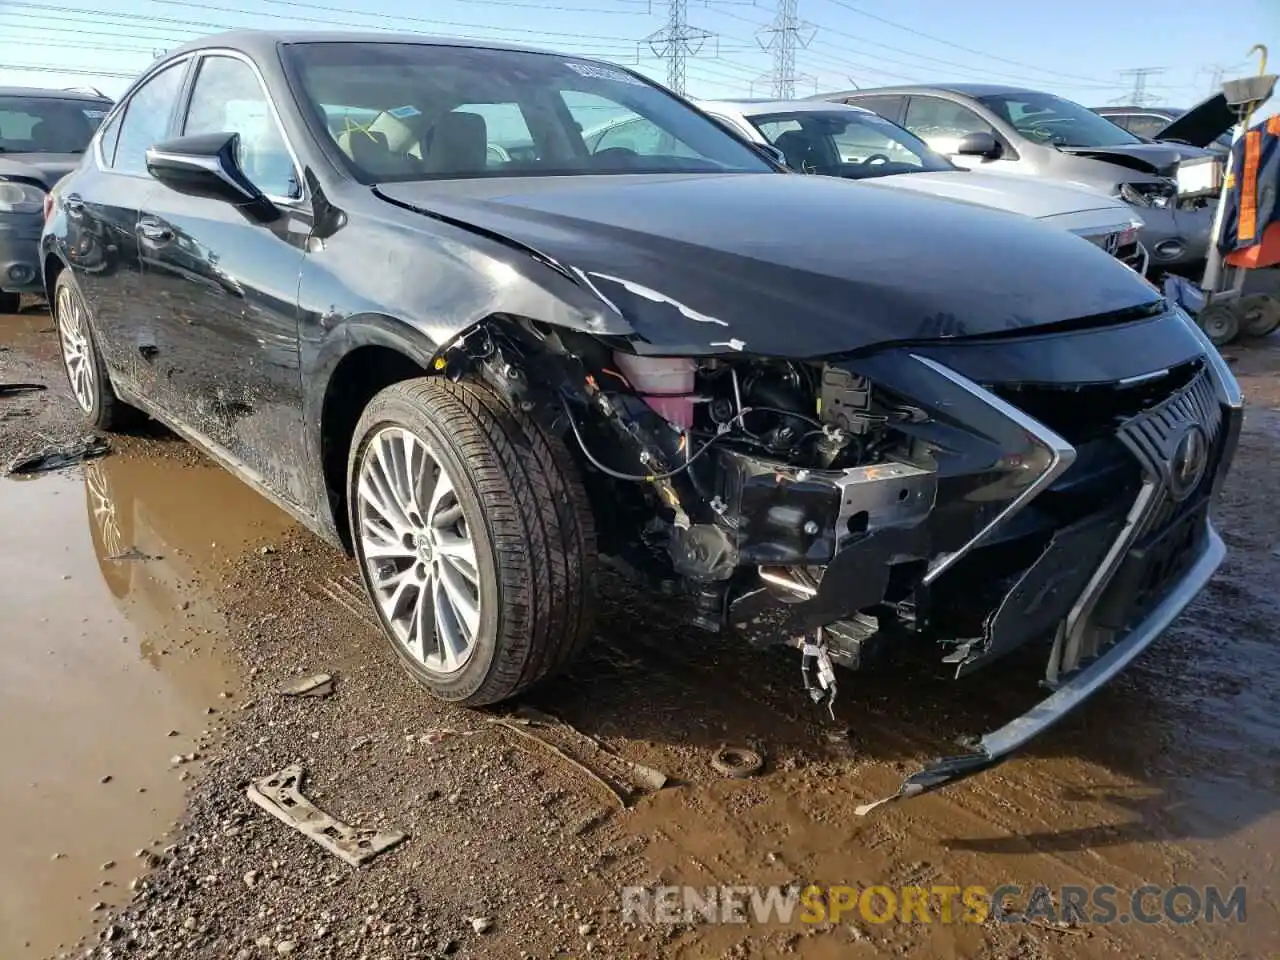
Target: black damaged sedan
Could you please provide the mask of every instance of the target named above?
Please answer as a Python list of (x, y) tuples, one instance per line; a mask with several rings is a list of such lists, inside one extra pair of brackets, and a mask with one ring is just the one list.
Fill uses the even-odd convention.
[[(589, 638), (597, 565), (603, 559), (687, 600), (693, 625), (743, 633), (769, 607), (773, 639), (798, 645), (809, 697), (829, 707), (840, 666), (858, 668), (898, 644), (929, 648), (960, 677), (1028, 644), (1042, 648), (1051, 695), (1033, 711), (905, 781), (901, 796), (928, 790), (997, 763), (1112, 677), (1154, 639), (1206, 583), (1225, 553), (1208, 511), (1234, 451), (1243, 402), (1232, 374), (1188, 317), (1098, 247), (1027, 218), (863, 184), (794, 175), (657, 85), (618, 66), (555, 54), (417, 37), (246, 33), (208, 38), (169, 53), (135, 83), (101, 127), (82, 166), (56, 188), (42, 239), (43, 269), (73, 393), (92, 423), (111, 430), (143, 412), (167, 423), (355, 558), (386, 636), (409, 672), (437, 697), (474, 706), (508, 698), (563, 666)], [(634, 115), (625, 137), (585, 144), (581, 131)]]

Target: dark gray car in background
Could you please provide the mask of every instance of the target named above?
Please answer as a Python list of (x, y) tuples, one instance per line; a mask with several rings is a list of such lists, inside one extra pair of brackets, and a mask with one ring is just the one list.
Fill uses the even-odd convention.
[(112, 106), (112, 100), (90, 91), (0, 87), (0, 313), (16, 312), (22, 293), (43, 293), (39, 249), (45, 197), (57, 181), (79, 165), (92, 136)]
[(833, 92), (811, 98), (847, 103), (869, 109), (911, 131), (956, 164), (973, 169), (1038, 176), (1087, 185), (1123, 198), (1138, 211), (1145, 224), (1140, 238), (1150, 254), (1152, 273), (1195, 268), (1206, 255), (1212, 221), (1212, 203), (1202, 199), (1179, 202), (1175, 177), (1179, 161), (1211, 155), (1203, 146), (1228, 129), (1230, 122), (1210, 131), (1199, 129), (1193, 142), (1153, 142), (1144, 140), (1077, 103), (1048, 93), (994, 84), (956, 83), (935, 86), (917, 85)]

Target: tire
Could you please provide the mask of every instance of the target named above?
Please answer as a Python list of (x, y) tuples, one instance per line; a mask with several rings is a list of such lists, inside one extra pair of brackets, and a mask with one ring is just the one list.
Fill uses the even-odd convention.
[(1240, 319), (1233, 304), (1211, 304), (1195, 316), (1195, 320), (1215, 346), (1220, 348), (1233, 342), (1239, 334), (1239, 325)]
[(119, 431), (141, 420), (141, 413), (123, 401), (115, 394), (97, 344), (90, 313), (69, 269), (64, 269), (56, 281), (53, 302), (50, 306), (59, 338), (64, 370), (73, 396), (86, 418), (94, 427), (107, 432)]
[(0, 291), (0, 314), (16, 314), (20, 312), (21, 298), (20, 294)]
[(1280, 299), (1268, 294), (1251, 294), (1240, 298), (1236, 305), (1236, 311), (1239, 317), (1241, 335), (1252, 338), (1260, 338), (1268, 336), (1280, 326)]
[[(348, 515), (360, 575), (387, 639), (408, 673), (438, 699), (470, 706), (492, 704), (511, 697), (561, 669), (578, 653), (591, 633), (597, 563), (594, 520), (579, 473), (561, 442), (479, 382), (421, 378), (395, 384), (378, 393), (365, 409), (355, 429), (347, 471)], [(441, 496), (437, 471), (442, 471), (452, 489)], [(416, 493), (405, 497), (410, 475), (415, 476)], [(402, 480), (388, 498), (391, 474)]]

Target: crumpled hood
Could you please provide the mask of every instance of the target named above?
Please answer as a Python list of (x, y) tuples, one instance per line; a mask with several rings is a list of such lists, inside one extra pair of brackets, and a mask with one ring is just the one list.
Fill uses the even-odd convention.
[(59, 179), (76, 169), (80, 164), (83, 155), (70, 154), (24, 153), (25, 154), (5, 153), (0, 155), (0, 178), (9, 178), (32, 181), (43, 184), (46, 190), (51, 189)]
[(991, 334), (1047, 326), (1149, 304), (1159, 296), (1134, 273), (1087, 241), (1023, 217), (866, 183), (851, 184), (836, 178), (775, 174), (688, 175), (684, 174), (430, 181), (379, 185), (376, 192), (398, 204), (525, 245), (561, 264), (623, 316), (655, 352), (703, 354), (737, 350), (778, 357), (816, 357), (892, 342)]
[(1088, 211), (1104, 211), (1104, 218), (1122, 224), (1130, 219), (1129, 206), (1122, 201), (1092, 189), (1025, 175), (976, 172), (956, 170), (937, 172), (904, 173), (877, 178), (875, 182), (886, 186), (954, 199), (1018, 213), (1040, 219)]
[(1138, 143), (1099, 147), (1081, 147), (1059, 146), (1058, 150), (1064, 153), (1101, 160), (1142, 172), (1165, 177), (1174, 177), (1180, 160), (1199, 158), (1209, 155), (1210, 151), (1188, 145), (1169, 143)]

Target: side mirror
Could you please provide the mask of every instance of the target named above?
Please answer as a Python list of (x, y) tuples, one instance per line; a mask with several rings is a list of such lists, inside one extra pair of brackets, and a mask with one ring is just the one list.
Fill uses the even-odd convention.
[(759, 151), (764, 154), (771, 160), (781, 166), (786, 167), (788, 166), (785, 154), (778, 148), (771, 144), (761, 143), (756, 145)]
[(269, 221), (279, 216), (279, 210), (245, 175), (236, 157), (239, 144), (239, 133), (214, 133), (181, 137), (151, 146), (146, 150), (146, 166), (150, 175), (170, 188), (185, 195), (225, 201), (258, 220)]
[(1003, 151), (1000, 144), (992, 133), (985, 131), (967, 133), (958, 143), (954, 152), (958, 156), (975, 156), (992, 160), (997, 159), (1001, 156)]

